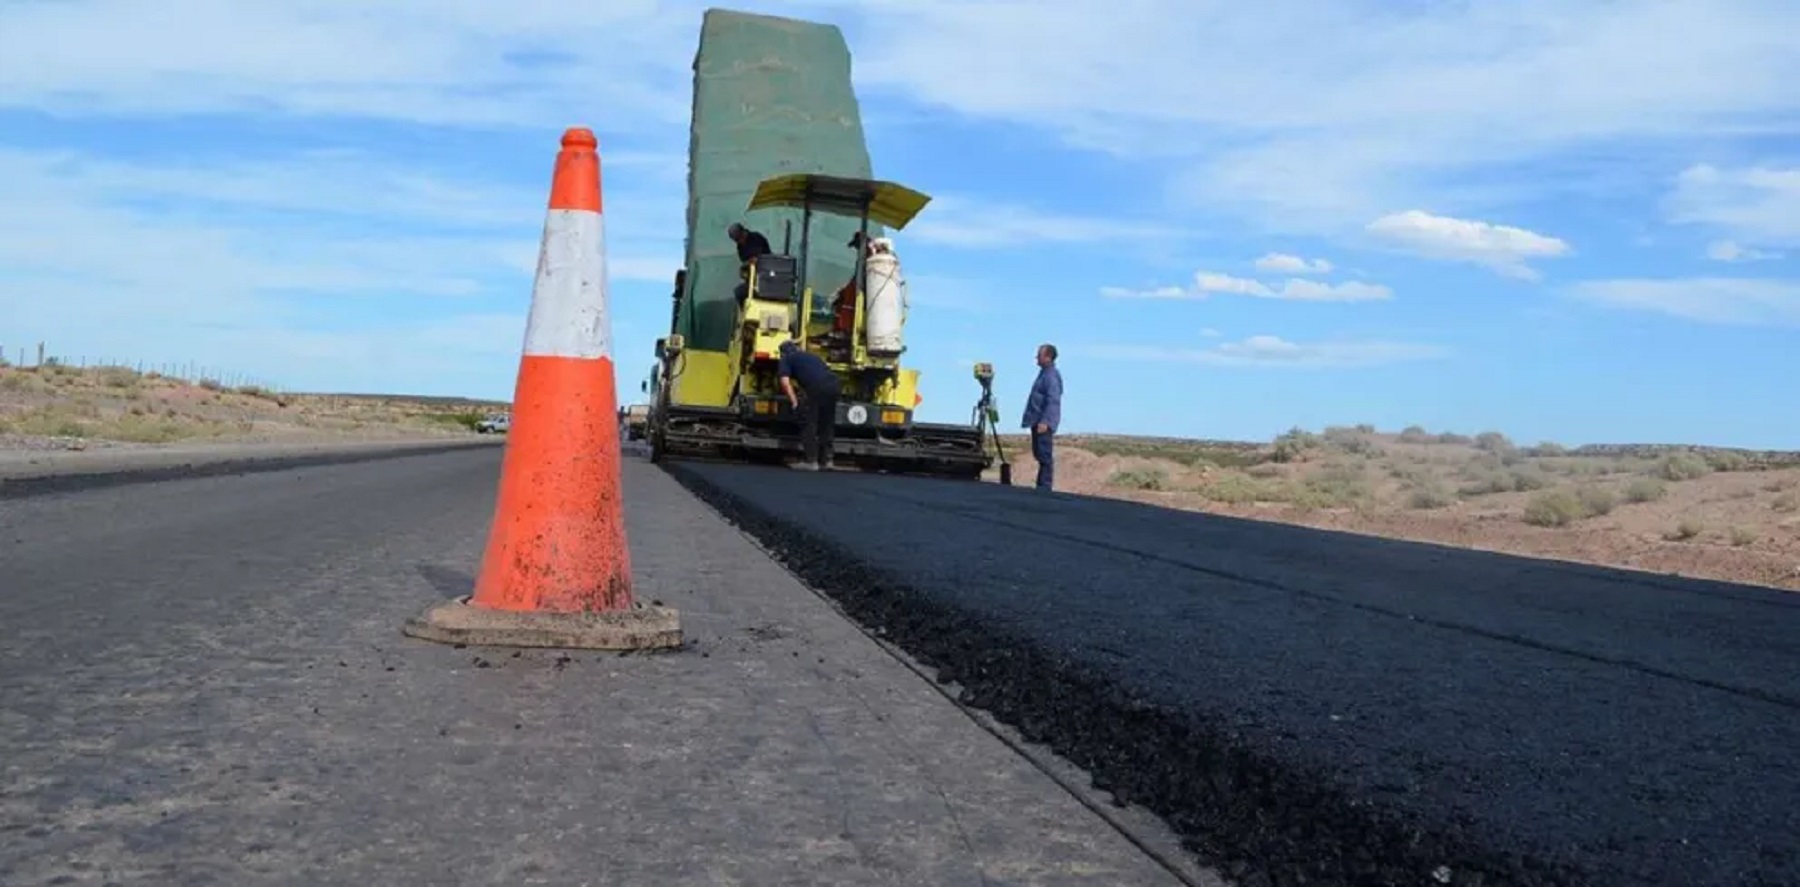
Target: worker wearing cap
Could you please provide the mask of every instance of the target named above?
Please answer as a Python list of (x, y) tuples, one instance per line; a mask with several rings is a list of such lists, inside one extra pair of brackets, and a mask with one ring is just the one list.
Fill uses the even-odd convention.
[[(853, 271), (847, 283), (837, 292), (833, 307), (833, 331), (848, 336), (853, 332), (856, 305), (855, 300), (859, 284), (855, 268), (860, 259), (853, 259)], [(854, 251), (861, 247), (866, 254), (872, 254), (872, 250), (866, 247), (864, 234), (859, 231), (853, 234), (846, 245)]]
[(1036, 355), (1036, 361), (1040, 369), (1028, 396), (1021, 427), (1030, 429), (1033, 459), (1039, 464), (1035, 488), (1046, 491), (1052, 490), (1054, 470), (1054, 436), (1060, 423), (1063, 380), (1055, 363), (1058, 352), (1054, 345), (1046, 343), (1039, 346)]
[(772, 249), (766, 237), (759, 232), (748, 229), (740, 223), (733, 222), (727, 229), (728, 236), (735, 242), (741, 265), (740, 274), (746, 278), (735, 287), (734, 294), (737, 302), (741, 305), (746, 301), (748, 293), (748, 262), (759, 256), (772, 254)]
[(833, 468), (833, 447), (835, 432), (836, 407), (840, 393), (840, 382), (821, 357), (802, 350), (793, 340), (783, 341), (779, 348), (778, 377), (791, 407), (801, 416), (803, 458), (791, 467), (801, 470), (814, 471)]

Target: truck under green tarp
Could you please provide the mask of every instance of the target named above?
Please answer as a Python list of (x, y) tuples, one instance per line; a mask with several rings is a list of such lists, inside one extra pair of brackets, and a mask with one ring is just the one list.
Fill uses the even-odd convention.
[[(712, 8), (705, 13), (695, 61), (692, 120), (690, 130), (685, 293), (676, 327), (690, 348), (726, 351), (737, 312), (733, 292), (740, 278), (736, 248), (725, 232), (736, 221), (765, 234), (775, 252), (783, 252), (786, 224), (792, 222), (792, 252), (799, 252), (802, 213), (790, 209), (745, 211), (759, 181), (778, 174), (808, 172), (855, 178), (872, 178), (872, 167), (852, 82), (850, 51), (840, 29), (831, 25)], [(860, 226), (859, 220), (814, 213), (806, 280), (815, 292), (815, 314), (829, 315), (831, 294), (853, 275), (856, 255), (847, 243)], [(880, 226), (870, 222), (871, 237), (882, 234)]]

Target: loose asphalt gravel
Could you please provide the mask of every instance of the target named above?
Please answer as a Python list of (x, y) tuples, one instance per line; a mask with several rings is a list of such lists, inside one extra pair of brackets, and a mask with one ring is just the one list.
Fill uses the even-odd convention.
[[(1157, 823), (1139, 821), (1136, 844), (985, 730), (662, 473), (632, 458), (623, 473), (637, 594), (681, 609), (689, 642), (681, 652), (649, 655), (460, 649), (402, 637), (401, 623), (434, 602), (469, 591), (490, 517), (500, 451), (484, 448), (376, 461), (0, 497), (0, 885), (36, 885), (785, 884), (856, 885), (1180, 884), (1145, 852)], [(1187, 883), (1219, 883), (1189, 866)]]
[(1496, 555), (965, 482), (678, 462), (668, 470), (864, 621), (968, 689), (965, 698), (1093, 771), (1098, 785), (1162, 813), (1203, 857), (1246, 884), (1790, 885), (1800, 883), (1800, 597), (1780, 591)]

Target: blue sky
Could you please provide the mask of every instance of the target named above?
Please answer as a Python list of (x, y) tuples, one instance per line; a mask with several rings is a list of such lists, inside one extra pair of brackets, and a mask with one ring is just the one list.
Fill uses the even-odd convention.
[[(876, 170), (937, 198), (895, 242), (911, 283), (910, 359), (924, 371), (925, 419), (964, 420), (975, 395), (969, 363), (995, 361), (1008, 424), (1015, 424), (1039, 340), (1059, 345), (1066, 383), (1065, 430), (1246, 438), (1335, 423), (1509, 433), (1522, 441), (1665, 441), (1800, 449), (1800, 270), (1799, 5), (1785, 1), (1406, 3), (1395, 0), (1048, 0), (1036, 3), (959, 0), (743, 0), (734, 7), (839, 23), (850, 41)], [(668, 318), (668, 283), (681, 258), (690, 72), (703, 5), (680, 2), (169, 0), (161, 3), (21, 0), (0, 9), (0, 343), (10, 351), (41, 339), (66, 356), (203, 364), (297, 388), (508, 396), (516, 367), (552, 160), (563, 128), (588, 125), (601, 136), (621, 397), (633, 398)]]

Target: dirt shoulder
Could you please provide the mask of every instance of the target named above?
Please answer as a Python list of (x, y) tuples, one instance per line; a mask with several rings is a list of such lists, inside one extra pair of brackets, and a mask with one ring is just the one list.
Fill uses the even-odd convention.
[(120, 367), (75, 368), (53, 365), (24, 368), (0, 366), (0, 452), (159, 449), (205, 445), (324, 444), (447, 439), (474, 436), (474, 424), (487, 414), (506, 410), (506, 404), (449, 398), (279, 393), (251, 386), (229, 388), (205, 380), (193, 383)]
[[(1412, 428), (1396, 435), (1364, 426), (1313, 433), (1295, 430), (1267, 444), (1076, 435), (1060, 442), (1056, 487), (1063, 491), (1138, 501), (1154, 505), (1477, 549), (1800, 590), (1800, 455), (1689, 447), (1629, 446), (1565, 449), (1552, 444), (1524, 448), (1491, 431), (1473, 438)], [(1016, 485), (1030, 485), (1037, 469), (1023, 440), (1007, 439)]]

